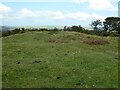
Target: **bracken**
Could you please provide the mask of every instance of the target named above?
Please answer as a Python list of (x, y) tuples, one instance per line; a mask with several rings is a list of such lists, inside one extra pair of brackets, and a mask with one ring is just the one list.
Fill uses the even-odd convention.
[(87, 41), (83, 41), (83, 43), (91, 45), (100, 45), (109, 44), (109, 42), (104, 40), (85, 40)]

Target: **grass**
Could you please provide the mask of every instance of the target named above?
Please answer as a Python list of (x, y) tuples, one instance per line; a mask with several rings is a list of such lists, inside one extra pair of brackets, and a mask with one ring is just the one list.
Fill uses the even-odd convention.
[[(3, 67), (2, 76), (2, 80), (3, 88), (117, 88), (118, 86), (118, 37), (102, 37), (93, 35), (89, 35), (75, 32), (66, 32), (62, 31), (56, 32), (49, 32), (45, 31), (41, 32), (37, 31), (31, 31), (33, 32), (28, 32), (20, 34), (17, 34), (2, 38), (3, 42), (2, 43), (3, 50), (2, 48), (2, 69)], [(110, 43), (108, 43), (101, 45), (90, 45), (86, 43), (83, 42), (87, 40), (87, 41), (92, 40), (103, 40)]]
[(0, 89), (2, 89), (2, 38), (0, 38), (0, 57), (1, 55), (0, 60)]

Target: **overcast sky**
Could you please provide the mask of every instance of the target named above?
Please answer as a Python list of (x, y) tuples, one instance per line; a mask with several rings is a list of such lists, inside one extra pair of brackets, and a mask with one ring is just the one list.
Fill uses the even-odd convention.
[(32, 1), (33, 0), (11, 0), (11, 3), (10, 0), (5, 0), (0, 3), (0, 22), (2, 19), (2, 23), (0, 23), (0, 25), (18, 26), (32, 26), (36, 25), (41, 26), (45, 25), (50, 26), (54, 26), (75, 25), (89, 26), (90, 22), (97, 19), (102, 19), (103, 21), (106, 17), (113, 16), (117, 17), (118, 15), (118, 1), (120, 0), (38, 0), (40, 1), (36, 0)]

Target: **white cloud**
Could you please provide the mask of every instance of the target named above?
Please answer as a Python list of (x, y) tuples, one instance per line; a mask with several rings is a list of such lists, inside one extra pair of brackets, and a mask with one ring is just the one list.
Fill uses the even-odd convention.
[(9, 14), (7, 13), (9, 13), (13, 10), (11, 8), (1, 3), (0, 4), (0, 25), (2, 25), (3, 21), (3, 20), (7, 19), (5, 20), (9, 19), (10, 21), (10, 17), (8, 17)]
[[(53, 19), (59, 20), (57, 19), (63, 19), (64, 17), (63, 13), (59, 11), (51, 11), (47, 10), (41, 11), (33, 11), (26, 8), (23, 8), (22, 10), (18, 12), (16, 16), (19, 18), (17, 19), (24, 18), (34, 19), (40, 18)], [(35, 21), (36, 21), (37, 20), (35, 20)]]
[(7, 13), (11, 11), (12, 9), (9, 7), (1, 3), (0, 4), (0, 13)]
[(64, 17), (63, 13), (59, 11), (54, 12), (50, 11), (46, 11), (47, 14), (49, 15), (54, 19), (63, 19)]
[(94, 10), (116, 10), (116, 7), (112, 5), (112, 3), (108, 0), (89, 0), (90, 6), (89, 7)]
[(0, 19), (4, 18), (2, 17), (4, 16), (0, 14)]
[(63, 19), (64, 17), (63, 13), (60, 11), (52, 11), (47, 10), (43, 11), (40, 11), (38, 12), (38, 16), (41, 16), (42, 18), (55, 19)]
[(84, 21), (90, 20), (94, 20), (99, 19), (104, 20), (106, 17), (99, 15), (93, 13), (91, 14), (84, 12), (71, 12), (70, 14), (69, 12), (66, 16), (65, 14), (66, 18), (77, 20)]
[(30, 10), (29, 10), (25, 8), (23, 8), (19, 13), (20, 17), (23, 17), (27, 18), (25, 17), (30, 18), (35, 18), (36, 16), (36, 14)]
[(94, 14), (92, 14), (92, 17), (96, 19), (105, 19), (105, 17), (100, 15)]
[(83, 20), (83, 21), (88, 19), (90, 16), (89, 14), (82, 12), (74, 12), (72, 13), (73, 12), (69, 13), (66, 15), (66, 19), (67, 18), (78, 20)]
[(39, 20), (47, 20), (45, 19), (54, 20), (70, 20), (85, 21), (89, 21), (93, 20), (100, 19), (104, 20), (106, 17), (92, 13), (83, 12), (77, 11), (79, 12), (65, 12), (67, 13), (60, 11), (52, 11), (46, 10), (36, 11), (30, 10), (26, 8), (21, 9), (19, 12), (13, 13), (8, 13), (4, 14), (4, 16), (0, 16), (1, 19), (1, 17), (5, 20), (3, 21), (9, 21), (22, 20), (26, 20), (24, 21), (28, 20), (28, 22), (30, 21), (35, 22), (39, 22)]
[(16, 19), (19, 18), (17, 19), (25, 18), (34, 19), (34, 21), (37, 21), (37, 19), (47, 19), (56, 20), (71, 19), (84, 21), (92, 18), (93, 19), (104, 19), (104, 17), (96, 14), (91, 14), (83, 12), (77, 11), (79, 12), (72, 12), (64, 13), (60, 11), (51, 11), (47, 10), (37, 11), (27, 10), (29, 9), (25, 8), (23, 9), (17, 14)]
[(86, 0), (72, 0), (73, 3), (78, 3), (78, 4), (86, 2)]
[(80, 12), (74, 12), (64, 13), (60, 11), (51, 11), (47, 10), (37, 11), (33, 11), (26, 8), (24, 8), (20, 10), (20, 11), (15, 14), (16, 13), (12, 14), (4, 14), (3, 18), (9, 20), (23, 19), (27, 19), (37, 21), (41, 19), (47, 19), (56, 20), (71, 19), (85, 21), (89, 19), (105, 19), (105, 17), (95, 14), (83, 12), (78, 11)]
[(1, 2), (71, 2), (68, 0), (1, 0)]
[(81, 3), (89, 3), (88, 9), (89, 8), (95, 10), (103, 10), (116, 11), (117, 10), (117, 6), (116, 8), (112, 3), (114, 2), (110, 0), (72, 0), (72, 2), (80, 4)]

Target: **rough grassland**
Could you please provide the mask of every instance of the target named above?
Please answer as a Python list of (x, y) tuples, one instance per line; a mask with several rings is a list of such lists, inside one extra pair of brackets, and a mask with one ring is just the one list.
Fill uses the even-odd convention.
[[(47, 31), (42, 32), (32, 31), (33, 32), (28, 32), (20, 34), (17, 34), (2, 38), (3, 42), (2, 43), (2, 66), (3, 70), (2, 74), (3, 84), (3, 88), (9, 88), (7, 87), (14, 88), (97, 88), (117, 88), (118, 86), (118, 38), (116, 37), (105, 37), (93, 36), (75, 32), (45, 32)], [(98, 40), (106, 42), (110, 42), (102, 45), (92, 44), (83, 43), (86, 41), (90, 41), (92, 40), (96, 42)]]

